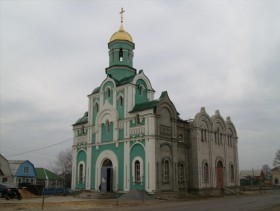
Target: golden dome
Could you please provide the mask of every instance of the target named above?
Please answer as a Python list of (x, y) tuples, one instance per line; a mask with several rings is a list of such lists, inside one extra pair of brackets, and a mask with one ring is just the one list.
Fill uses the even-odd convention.
[(119, 31), (116, 32), (111, 36), (110, 41), (111, 42), (115, 40), (121, 40), (128, 41), (133, 43), (133, 40), (130, 34), (124, 30), (122, 23), (121, 26), (119, 30)]

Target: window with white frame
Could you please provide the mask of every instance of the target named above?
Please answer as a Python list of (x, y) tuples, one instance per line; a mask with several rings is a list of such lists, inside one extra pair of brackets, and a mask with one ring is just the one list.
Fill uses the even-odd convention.
[(84, 166), (81, 162), (79, 165), (79, 183), (83, 183), (84, 179)]
[(135, 169), (134, 167), (135, 173), (135, 182), (141, 182), (141, 176), (140, 172), (141, 174), (140, 169), (140, 161), (138, 160), (136, 160), (134, 166), (135, 164)]
[(122, 106), (123, 106), (123, 97), (121, 95), (119, 98), (119, 105)]
[(29, 167), (27, 166), (25, 166), (23, 172), (24, 174), (28, 174), (29, 172)]
[(110, 123), (107, 119), (106, 124), (106, 132), (109, 133), (110, 131)]
[(134, 183), (138, 183), (142, 182), (143, 177), (144, 175), (144, 171), (143, 167), (144, 167), (143, 161), (141, 157), (138, 156), (134, 158), (132, 162), (132, 173), (133, 181)]
[(111, 95), (111, 89), (109, 87), (106, 89), (106, 93), (107, 97), (110, 97)]

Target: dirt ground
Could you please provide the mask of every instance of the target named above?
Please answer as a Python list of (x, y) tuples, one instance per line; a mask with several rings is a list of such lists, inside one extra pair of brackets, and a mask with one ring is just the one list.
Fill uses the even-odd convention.
[[(126, 210), (130, 207), (137, 207), (145, 209), (145, 207), (150, 208), (159, 206), (163, 206), (166, 202), (166, 206), (171, 201), (153, 200), (138, 200), (104, 199), (91, 199), (79, 198), (71, 196), (55, 196), (39, 197), (32, 194), (27, 191), (22, 191), (21, 193), (24, 198), (20, 201), (16, 199), (8, 200), (1, 198), (0, 201), (0, 211), (25, 210), (31, 211), (44, 210), (48, 211), (53, 210), (57, 211), (74, 210), (107, 210), (111, 209), (115, 211), (118, 210)], [(258, 192), (249, 193), (246, 194), (258, 194)]]
[(81, 198), (70, 196), (47, 196), (43, 197), (34, 195), (26, 190), (21, 190), (22, 200), (13, 199), (7, 200), (3, 198), (0, 198), (0, 211), (25, 210), (31, 211), (44, 210), (48, 211), (51, 210), (59, 211), (70, 210), (109, 210), (107, 209), (121, 210), (121, 206), (122, 207), (148, 206), (157, 204), (161, 202), (157, 200), (138, 200), (104, 199), (91, 199)]

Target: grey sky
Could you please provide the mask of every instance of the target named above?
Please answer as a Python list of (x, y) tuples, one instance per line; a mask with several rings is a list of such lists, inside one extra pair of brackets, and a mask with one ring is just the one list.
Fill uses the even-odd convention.
[[(119, 29), (120, 23), (119, 12), (122, 6), (126, 11), (124, 15), (124, 27), (132, 36), (136, 46), (133, 66), (138, 70), (143, 69), (145, 74), (149, 77), (158, 98), (162, 91), (167, 91), (182, 119), (192, 118), (203, 106), (211, 117), (218, 109), (224, 118), (230, 116), (236, 127), (239, 139), (239, 153), (240, 169), (260, 168), (264, 164), (272, 165), (275, 153), (280, 147), (280, 93), (280, 1), (272, 0), (238, 1), (120, 1), (81, 1), (75, 0), (64, 1), (0, 0), (0, 54), (1, 58), (0, 97), (1, 124), (0, 135), (0, 153), (7, 156), (16, 154), (62, 142), (72, 137), (72, 124), (87, 111), (87, 95), (105, 79), (105, 69), (108, 65), (108, 42), (112, 34)], [(31, 153), (8, 157), (8, 159), (28, 159), (38, 167), (46, 167), (56, 154), (72, 144), (71, 140), (49, 148)]]

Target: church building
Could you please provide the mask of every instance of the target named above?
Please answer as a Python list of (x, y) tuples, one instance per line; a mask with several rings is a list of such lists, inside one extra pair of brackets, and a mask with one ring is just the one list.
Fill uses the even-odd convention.
[(105, 78), (88, 96), (88, 109), (81, 118), (73, 124), (73, 156), (72, 179), (72, 189), (106, 192), (127, 192), (134, 189), (144, 190), (150, 194), (154, 194), (167, 191), (176, 193), (180, 191), (185, 192), (193, 192), (201, 194), (207, 193), (225, 188), (234, 188), (239, 186), (238, 171), (238, 152), (237, 147), (238, 141), (236, 129), (229, 116), (225, 120), (217, 110), (214, 115), (210, 116), (203, 106), (192, 120), (182, 120), (167, 92), (163, 91), (158, 99), (154, 99), (155, 92), (149, 79), (142, 70), (134, 69), (133, 62), (135, 45), (131, 35), (123, 29), (123, 9), (121, 15), (121, 27), (111, 37), (108, 44), (109, 52), (109, 65), (105, 70)]

